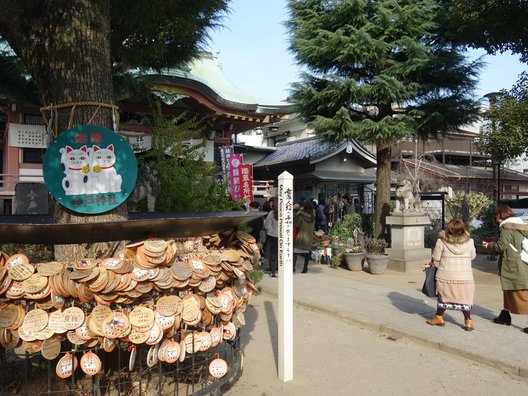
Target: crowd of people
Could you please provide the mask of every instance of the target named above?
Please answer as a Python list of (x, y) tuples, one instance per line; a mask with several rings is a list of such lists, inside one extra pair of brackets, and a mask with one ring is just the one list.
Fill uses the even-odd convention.
[[(445, 230), (441, 232), (433, 250), (430, 265), (437, 268), (436, 274), (437, 308), (434, 317), (425, 323), (435, 326), (445, 326), (444, 316), (446, 310), (462, 311), (464, 320), (464, 329), (470, 331), (474, 329), (471, 314), (474, 301), (475, 285), (472, 268), (472, 262), (476, 256), (476, 249), (474, 241), (471, 237), (467, 225), (459, 218), (448, 223)], [(521, 257), (523, 239), (528, 238), (528, 224), (516, 216), (508, 205), (500, 205), (495, 210), (495, 219), (499, 226), (498, 235), (495, 242), (482, 242), (482, 246), (498, 255), (498, 270), (503, 296), (503, 306), (499, 315), (493, 319), (494, 323), (501, 325), (511, 325), (512, 319), (511, 314), (528, 315), (528, 265)], [(321, 230), (327, 232), (334, 222), (341, 221), (343, 214), (360, 212), (362, 207), (356, 206), (353, 200), (345, 198), (338, 200), (332, 200), (329, 205), (316, 200), (308, 201), (304, 199), (294, 205), (293, 220), (295, 230), (293, 271), (296, 272), (298, 258), (302, 257), (303, 262), (301, 273), (308, 273), (314, 231)], [(277, 198), (271, 198), (262, 206), (257, 202), (250, 203), (250, 210), (254, 210), (268, 212), (265, 216), (254, 220), (250, 225), (252, 234), (263, 246), (263, 256), (268, 263), (271, 278), (277, 276), (278, 211)], [(522, 330), (528, 334), (528, 326)]]
[[(362, 206), (358, 198), (354, 198), (339, 194), (326, 200), (319, 200), (315, 199), (309, 200), (303, 197), (293, 205), (293, 219), (295, 232), (294, 245), (294, 273), (296, 269), (298, 257), (303, 258), (303, 266), (301, 273), (308, 273), (308, 266), (311, 256), (311, 249), (314, 231), (321, 230), (327, 233), (332, 226), (343, 219), (344, 214), (362, 213)], [(278, 210), (276, 197), (272, 197), (261, 205), (258, 201), (250, 202), (249, 210), (267, 212), (264, 217), (253, 220), (249, 225), (253, 236), (263, 246), (262, 255), (268, 266), (271, 277), (277, 277)]]

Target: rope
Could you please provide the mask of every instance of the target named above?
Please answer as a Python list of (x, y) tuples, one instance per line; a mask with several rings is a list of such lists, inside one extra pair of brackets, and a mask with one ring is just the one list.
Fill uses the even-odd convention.
[(95, 106), (102, 107), (119, 109), (119, 106), (111, 104), (99, 102), (68, 102), (70, 103), (66, 103), (58, 105), (54, 105), (43, 107), (40, 108), (41, 113), (43, 111), (52, 110), (71, 107), (74, 106)]
[[(119, 119), (119, 106), (112, 104), (97, 102), (84, 101), (82, 102), (72, 102), (42, 107), (39, 109), (43, 115), (45, 123), (48, 125), (49, 132), (55, 137), (57, 136), (57, 131), (52, 129), (53, 121), (55, 121), (55, 129), (59, 126), (57, 125), (58, 115), (57, 110), (67, 108), (71, 108), (68, 123), (68, 130), (72, 127), (75, 110), (77, 106), (86, 106), (97, 107), (87, 123), (90, 125), (101, 108), (108, 108), (112, 110), (112, 118), (113, 130), (117, 131)], [(49, 123), (46, 117), (45, 112), (50, 111), (50, 116)]]

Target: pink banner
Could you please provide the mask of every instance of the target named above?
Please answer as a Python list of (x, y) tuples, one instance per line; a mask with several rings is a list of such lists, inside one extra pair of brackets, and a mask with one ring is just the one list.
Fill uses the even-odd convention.
[(239, 176), (240, 180), (239, 184), (241, 187), (241, 194), (242, 200), (246, 198), (251, 202), (253, 201), (253, 197), (252, 174), (252, 165), (248, 164), (242, 164), (239, 168)]
[(231, 192), (231, 196), (234, 201), (237, 201), (241, 200), (242, 196), (240, 181), (240, 167), (242, 164), (242, 155), (231, 155), (228, 157), (229, 167), (230, 182)]

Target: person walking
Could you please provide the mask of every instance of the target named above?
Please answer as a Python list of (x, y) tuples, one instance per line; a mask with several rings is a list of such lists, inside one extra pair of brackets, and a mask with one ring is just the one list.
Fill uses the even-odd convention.
[(293, 267), (293, 271), (295, 274), (298, 255), (304, 257), (304, 264), (302, 273), (308, 273), (308, 265), (310, 258), (310, 250), (313, 240), (313, 234), (315, 226), (315, 217), (312, 204), (309, 202), (305, 202), (300, 205), (300, 208), (295, 219), (295, 225), (297, 229), (297, 235), (293, 245), (294, 258)]
[(447, 309), (463, 311), (464, 319), (464, 329), (471, 332), (474, 328), (471, 318), (471, 311), (473, 303), (475, 287), (472, 269), (472, 261), (476, 256), (476, 249), (473, 240), (470, 236), (466, 224), (460, 220), (452, 220), (440, 234), (432, 254), (431, 266), (437, 266), (436, 280), (437, 294), (438, 301), (436, 315), (431, 319), (425, 322), (430, 325), (445, 326), (443, 315)]
[[(496, 242), (483, 242), (482, 246), (499, 254), (498, 263), (498, 267), (503, 293), (503, 308), (498, 317), (493, 319), (494, 323), (505, 325), (511, 325), (511, 317), (510, 313), (524, 315), (528, 315), (528, 264), (521, 260), (522, 244), (523, 239), (528, 236), (528, 224), (524, 223), (522, 219), (515, 216), (511, 208), (507, 205), (500, 205), (495, 210), (495, 218), (499, 226), (499, 234)], [(528, 326), (522, 330), (528, 334)]]
[(270, 269), (271, 273), (270, 276), (275, 278), (277, 275), (278, 243), (278, 202), (277, 198), (273, 198), (271, 205), (271, 210), (266, 217), (264, 223), (264, 227), (266, 231), (267, 236), (266, 237), (265, 254), (269, 261)]

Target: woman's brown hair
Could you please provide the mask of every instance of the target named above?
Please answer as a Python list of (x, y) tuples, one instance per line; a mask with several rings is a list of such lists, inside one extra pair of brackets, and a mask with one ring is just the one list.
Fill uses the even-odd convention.
[(311, 215), (311, 219), (313, 220), (314, 216), (314, 209), (312, 203), (308, 201), (301, 203), (301, 207), (302, 207), (304, 212)]
[(469, 231), (465, 223), (461, 220), (453, 220), (447, 224), (446, 229), (446, 234), (456, 236), (461, 235)]
[(495, 209), (495, 216), (503, 220), (508, 219), (506, 218), (514, 217), (515, 215), (512, 210), (508, 205), (504, 204), (499, 206)]

